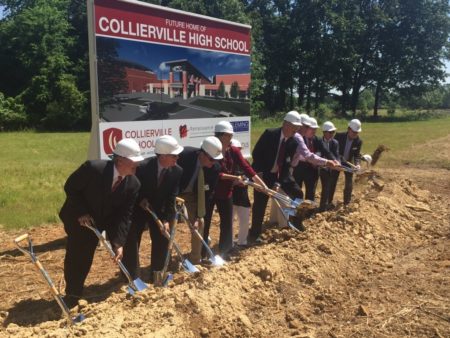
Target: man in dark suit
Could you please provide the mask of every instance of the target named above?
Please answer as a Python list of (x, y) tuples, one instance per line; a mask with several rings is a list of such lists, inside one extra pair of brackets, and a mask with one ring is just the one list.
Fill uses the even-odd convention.
[(66, 200), (59, 214), (67, 234), (66, 254), (64, 262), (64, 275), (66, 283), (66, 292), (65, 301), (69, 307), (75, 306), (82, 295), (84, 283), (91, 266), (98, 239), (92, 231), (82, 225), (93, 224), (101, 231), (105, 230), (116, 255), (115, 259), (116, 263), (123, 257), (123, 249), (129, 229), (134, 204), (140, 185), (138, 179), (134, 176), (137, 165), (143, 158), (140, 154), (140, 149), (137, 143), (131, 139), (122, 139), (115, 148), (112, 161), (99, 160), (95, 161), (87, 161), (69, 176), (65, 184)]
[[(180, 197), (184, 199), (188, 214), (190, 223), (199, 231), (202, 236), (204, 235), (204, 217), (206, 213), (206, 206), (212, 198), (219, 177), (220, 169), (218, 162), (223, 158), (222, 151), (222, 144), (218, 138), (211, 136), (204, 139), (200, 148), (186, 147), (179, 157), (178, 164), (183, 169), (183, 173), (180, 183)], [(191, 246), (190, 261), (194, 264), (200, 263), (202, 256), (202, 244), (199, 238), (192, 234), (191, 239)]]
[[(301, 125), (301, 118), (299, 113), (295, 111), (291, 111), (286, 114), (281, 128), (266, 129), (255, 145), (252, 153), (253, 161), (252, 166), (255, 171), (263, 180), (268, 188), (273, 188), (275, 182), (280, 182), (283, 190), (291, 196), (293, 190), (290, 183), (296, 183), (292, 180), (288, 179), (290, 163), (293, 156), (297, 148), (297, 143), (293, 137), (296, 132)], [(252, 211), (252, 225), (249, 232), (248, 241), (252, 243), (259, 241), (259, 237), (262, 231), (262, 225), (268, 200), (268, 195), (254, 190), (254, 201)]]
[[(361, 153), (362, 141), (359, 137), (359, 133), (362, 131), (361, 127), (361, 123), (358, 119), (354, 119), (349, 122), (347, 132), (345, 133), (337, 133), (335, 137), (339, 144), (339, 153), (343, 166), (348, 162), (353, 163), (356, 167), (360, 167)], [(351, 199), (352, 190), (353, 184), (353, 174), (348, 172), (344, 172), (345, 176), (344, 197), (344, 205), (350, 204)], [(329, 203), (331, 203), (333, 199), (335, 190), (339, 175), (339, 171), (335, 171), (331, 173), (330, 196)]]
[(139, 250), (142, 234), (148, 226), (152, 244), (151, 253), (150, 278), (153, 279), (153, 275), (155, 271), (160, 271), (163, 269), (168, 247), (168, 240), (163, 234), (155, 221), (149, 213), (144, 209), (148, 208), (152, 209), (163, 223), (167, 232), (170, 233), (169, 223), (174, 221), (175, 217), (175, 199), (179, 191), (179, 185), (182, 173), (182, 169), (176, 164), (178, 156), (183, 150), (174, 137), (168, 135), (164, 135), (156, 140), (155, 145), (155, 152), (156, 156), (147, 159), (142, 162), (137, 169), (136, 174), (141, 183), (141, 187), (135, 208), (131, 229), (125, 246), (123, 262), (133, 279), (139, 277)]
[[(328, 150), (330, 154), (323, 154), (322, 156), (330, 160), (339, 160), (339, 143), (334, 137), (335, 132), (336, 128), (332, 122), (328, 121), (323, 124), (322, 128), (323, 132), (323, 136), (320, 140), (322, 148)], [(331, 174), (332, 172), (330, 168), (320, 168), (319, 171), (321, 183), (321, 194), (319, 210), (324, 211), (331, 207), (330, 194)]]

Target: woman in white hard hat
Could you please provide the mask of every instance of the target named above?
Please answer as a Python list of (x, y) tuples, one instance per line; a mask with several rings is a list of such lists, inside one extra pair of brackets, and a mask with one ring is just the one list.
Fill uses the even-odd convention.
[(233, 246), (232, 210), (232, 199), (233, 181), (228, 179), (224, 179), (223, 174), (233, 174), (236, 165), (240, 166), (245, 174), (257, 183), (265, 186), (264, 182), (258, 176), (253, 169), (243, 157), (241, 151), (237, 148), (231, 145), (231, 140), (233, 136), (234, 132), (232, 124), (227, 121), (221, 121), (216, 124), (214, 129), (215, 135), (222, 143), (222, 151), (224, 158), (220, 161), (221, 169), (220, 178), (215, 189), (214, 198), (207, 208), (205, 219), (204, 239), (207, 240), (209, 233), (209, 229), (214, 205), (216, 205), (220, 216), (220, 228), (219, 249), (224, 259), (229, 258), (229, 253)]
[(114, 148), (112, 161), (99, 160), (87, 161), (71, 174), (64, 185), (66, 200), (59, 214), (67, 234), (66, 253), (64, 263), (64, 275), (66, 286), (64, 300), (69, 309), (76, 305), (82, 295), (84, 283), (90, 269), (98, 240), (95, 234), (84, 225), (94, 225), (101, 231), (106, 231), (114, 252), (116, 263), (122, 258), (124, 245), (130, 228), (131, 216), (140, 185), (138, 179), (134, 176), (138, 162), (143, 160), (139, 145), (132, 139), (122, 139)]
[[(336, 131), (336, 127), (334, 125), (331, 121), (326, 121), (322, 127), (323, 133), (323, 137), (321, 141), (323, 148), (327, 149), (331, 154), (327, 156), (325, 154), (322, 156), (330, 160), (339, 160), (339, 146), (338, 141), (334, 139), (334, 135)], [(331, 168), (320, 168), (319, 172), (321, 184), (321, 193), (319, 210), (324, 211), (332, 208), (333, 207), (330, 200), (331, 174)]]
[(139, 250), (142, 234), (148, 226), (152, 243), (151, 250), (150, 278), (153, 278), (154, 272), (162, 270), (167, 252), (168, 240), (161, 232), (155, 221), (145, 209), (148, 208), (152, 209), (163, 223), (167, 231), (170, 232), (169, 223), (175, 219), (175, 199), (179, 191), (179, 184), (182, 173), (182, 169), (176, 164), (179, 154), (183, 151), (183, 147), (178, 142), (175, 138), (169, 135), (165, 135), (158, 138), (155, 143), (155, 157), (148, 158), (141, 163), (138, 168), (136, 174), (141, 183), (141, 187), (133, 216), (133, 221), (129, 236), (128, 235), (123, 261), (133, 279), (139, 278)]

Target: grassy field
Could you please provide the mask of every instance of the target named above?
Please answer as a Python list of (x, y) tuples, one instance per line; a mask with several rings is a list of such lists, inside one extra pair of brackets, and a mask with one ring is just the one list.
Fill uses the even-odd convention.
[[(82, 163), (86, 158), (89, 137), (89, 133), (49, 133), (19, 132), (17, 133), (0, 133), (0, 172), (2, 173), (0, 181), (0, 226), (6, 229), (23, 228), (48, 223), (59, 222), (58, 213), (64, 199), (63, 185), (68, 175)], [(446, 154), (437, 161), (435, 154), (426, 152), (426, 148), (420, 151), (415, 151), (415, 147), (434, 140), (438, 141), (449, 135), (450, 117), (417, 122), (389, 123), (366, 123), (362, 125), (363, 152), (371, 153), (381, 143), (392, 149), (388, 154), (384, 155), (380, 165), (400, 165), (406, 162), (410, 164), (425, 164), (450, 169), (450, 154)], [(280, 121), (257, 121), (252, 124), (252, 145), (254, 145), (259, 136), (265, 128), (280, 126)], [(335, 121), (339, 131), (346, 130), (346, 121)]]

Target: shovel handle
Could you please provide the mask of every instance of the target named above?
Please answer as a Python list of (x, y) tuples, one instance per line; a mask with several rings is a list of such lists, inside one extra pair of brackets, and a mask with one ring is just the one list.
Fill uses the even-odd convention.
[(17, 244), (22, 241), (28, 238), (30, 236), (28, 235), (30, 234), (26, 233), (22, 235), (21, 235), (14, 239), (14, 242)]
[(241, 176), (226, 174), (222, 174), (221, 177), (223, 179), (234, 180), (238, 180), (243, 181), (243, 177)]

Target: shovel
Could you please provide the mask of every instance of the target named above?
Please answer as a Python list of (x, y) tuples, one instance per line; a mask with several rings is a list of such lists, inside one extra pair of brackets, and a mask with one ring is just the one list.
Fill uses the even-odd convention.
[[(178, 245), (174, 240), (173, 242), (173, 246), (180, 260), (183, 267), (186, 272), (191, 273), (199, 272), (199, 269), (192, 264), (188, 259), (184, 257)], [(145, 209), (153, 218), (160, 229), (161, 233), (168, 239), (170, 240), (170, 234), (167, 233), (162, 222), (158, 217), (155, 212), (150, 209), (149, 207), (145, 207)]]
[[(24, 234), (16, 238), (14, 241), (15, 244), (20, 251), (26, 255), (30, 255), (31, 259), (33, 263), (39, 270), (49, 286), (53, 296), (64, 313), (67, 317), (70, 324), (72, 325), (83, 321), (85, 318), (83, 314), (80, 314), (74, 317), (71, 316), (69, 309), (63, 300), (61, 296), (55, 286), (50, 277), (35, 254), (33, 248), (32, 241), (28, 234)], [(28, 250), (22, 247), (19, 243), (26, 239), (28, 240)]]
[[(132, 279), (128, 271), (121, 261), (119, 259), (118, 264), (121, 270), (125, 275), (129, 282), (127, 290), (129, 294), (133, 295), (137, 292), (147, 289), (148, 287), (140, 278)], [(96, 235), (102, 244), (109, 252), (112, 258), (115, 258), (115, 254), (111, 246), (96, 227), (92, 225), (86, 224), (82, 225), (93, 231)]]
[(154, 285), (156, 286), (165, 287), (168, 285), (169, 281), (173, 279), (173, 275), (169, 273), (167, 273), (168, 266), (170, 261), (171, 253), (173, 247), (175, 235), (175, 222), (173, 222), (170, 233), (168, 247), (166, 256), (163, 268), (163, 270), (159, 271), (154, 271)]
[[(177, 215), (181, 216), (187, 224), (192, 232), (199, 238), (209, 255), (211, 264), (214, 266), (222, 266), (226, 264), (226, 263), (222, 257), (218, 255), (215, 255), (209, 246), (203, 238), (203, 237), (198, 231), (191, 223), (186, 215), (184, 207), (184, 200), (178, 197), (177, 196), (176, 201), (180, 203), (178, 204), (177, 205)], [(199, 218), (197, 222), (203, 222), (203, 218)]]
[[(300, 233), (301, 231), (296, 227), (289, 221), (289, 215), (296, 216), (296, 212), (294, 210), (296, 209), (288, 208), (284, 209), (281, 205), (279, 201), (275, 198), (273, 198), (273, 200), (281, 211), (286, 221), (288, 226), (293, 230)], [(274, 192), (275, 190), (278, 194), (279, 192), (280, 185), (279, 183), (275, 183), (274, 188), (275, 186)]]

